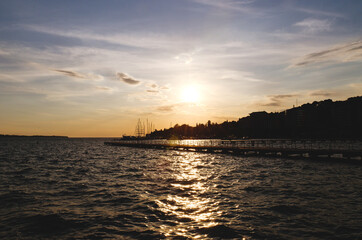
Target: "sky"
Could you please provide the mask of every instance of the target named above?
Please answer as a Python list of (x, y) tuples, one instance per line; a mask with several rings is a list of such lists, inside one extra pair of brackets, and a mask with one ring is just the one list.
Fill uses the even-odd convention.
[(238, 120), (256, 111), (276, 112), (306, 103), (325, 99), (340, 100), (362, 95), (362, 0), (300, 0), (159, 0), (33, 1), (1, 0), (0, 5), (0, 134), (49, 135), (64, 135), (72, 137), (119, 137), (124, 134), (133, 135), (138, 120), (152, 122), (156, 129), (168, 128), (176, 124), (190, 124)]

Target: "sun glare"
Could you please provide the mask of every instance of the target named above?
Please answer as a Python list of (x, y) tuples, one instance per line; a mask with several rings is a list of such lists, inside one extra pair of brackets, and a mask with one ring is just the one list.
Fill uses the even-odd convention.
[(181, 96), (183, 102), (195, 103), (199, 101), (199, 93), (196, 87), (192, 86), (187, 86), (189, 87), (185, 87), (182, 91)]

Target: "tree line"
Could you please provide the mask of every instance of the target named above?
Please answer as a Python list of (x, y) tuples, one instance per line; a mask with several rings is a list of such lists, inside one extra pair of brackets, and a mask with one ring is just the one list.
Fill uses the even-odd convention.
[(177, 124), (169, 129), (157, 130), (147, 135), (148, 138), (157, 139), (163, 138), (170, 139), (234, 139), (257, 138), (301, 138), (324, 139), (362, 139), (362, 96), (350, 98), (344, 101), (332, 101), (331, 99), (309, 103), (280, 112), (276, 112), (268, 113), (264, 111), (250, 113), (249, 116), (241, 118), (237, 121), (226, 121), (220, 124), (209, 121), (204, 124), (196, 124), (196, 126), (190, 126), (185, 124), (179, 125)]

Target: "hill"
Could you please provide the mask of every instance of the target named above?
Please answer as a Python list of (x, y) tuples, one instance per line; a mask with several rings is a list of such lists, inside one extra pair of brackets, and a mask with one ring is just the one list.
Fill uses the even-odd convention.
[(237, 121), (226, 121), (220, 124), (209, 121), (205, 124), (198, 124), (194, 127), (185, 124), (181, 125), (176, 125), (171, 128), (152, 132), (148, 137), (151, 138), (184, 139), (188, 138), (199, 139), (207, 138), (228, 139), (257, 138), (302, 138), (325, 139), (362, 139), (362, 96), (350, 98), (344, 101), (333, 101), (329, 99), (317, 102), (309, 103), (280, 112), (268, 113), (264, 111), (260, 112), (252, 112), (249, 116), (241, 118)]

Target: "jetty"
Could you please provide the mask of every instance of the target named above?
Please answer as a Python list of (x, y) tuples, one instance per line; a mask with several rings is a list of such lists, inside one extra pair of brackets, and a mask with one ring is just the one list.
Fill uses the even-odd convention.
[(143, 139), (141, 140), (118, 140), (105, 142), (105, 145), (130, 147), (139, 148), (164, 149), (171, 150), (200, 152), (217, 153), (224, 153), (248, 156), (273, 156), (292, 157), (315, 158), (329, 158), (357, 160), (361, 160), (362, 156), (362, 141), (344, 140), (302, 140), (280, 139), (260, 139), (238, 140), (201, 139), (199, 140), (167, 140), (163, 139), (159, 140), (149, 140)]

